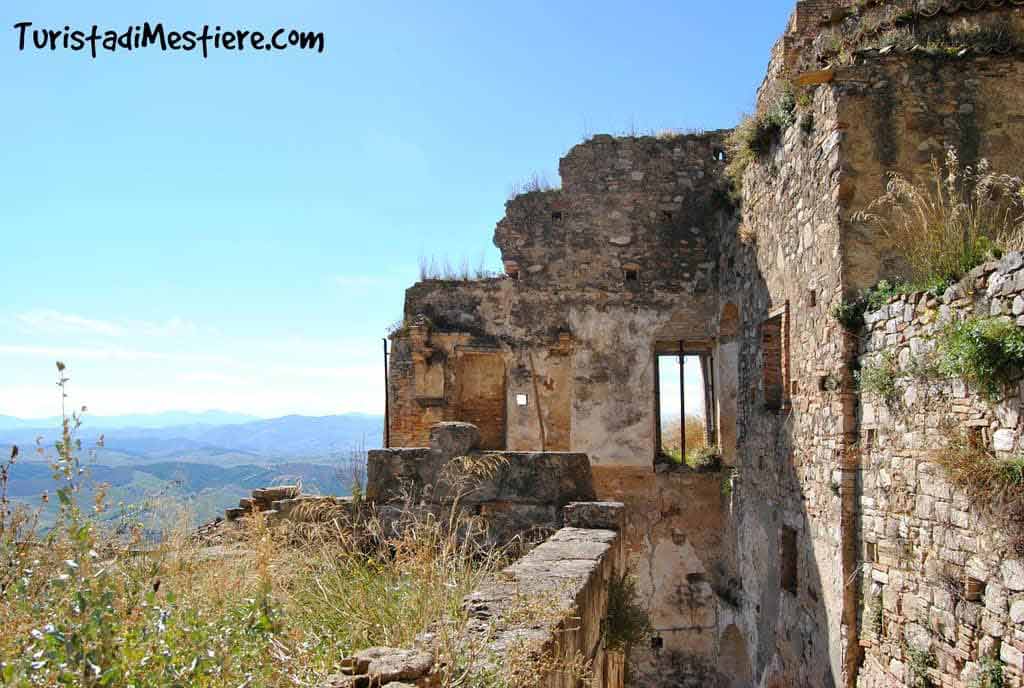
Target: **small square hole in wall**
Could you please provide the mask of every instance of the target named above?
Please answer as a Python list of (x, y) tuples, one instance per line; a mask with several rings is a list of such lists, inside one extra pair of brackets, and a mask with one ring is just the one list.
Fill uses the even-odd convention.
[(967, 428), (967, 433), (968, 441), (971, 447), (977, 449), (987, 450), (990, 444), (989, 429), (987, 426), (972, 426)]
[(876, 563), (878, 559), (877, 543), (871, 542), (865, 542), (865, 561), (868, 563)]
[(668, 222), (672, 221), (673, 217), (673, 215), (672, 211), (662, 211), (662, 217), (664, 221)]
[(519, 393), (515, 395), (516, 405), (520, 407), (524, 407), (528, 405), (528, 395), (523, 393)]
[(967, 577), (964, 588), (964, 599), (970, 602), (980, 602), (984, 597), (986, 590), (986, 583), (979, 579)]
[(877, 429), (870, 428), (866, 430), (865, 444), (865, 448), (869, 450), (874, 448), (877, 443)]
[(551, 214), (551, 218), (554, 223), (559, 223), (563, 220), (563, 215), (561, 211), (553, 211)]
[(520, 271), (517, 269), (512, 269), (507, 272), (508, 277), (513, 280), (518, 281), (520, 278)]
[(713, 155), (713, 160), (720, 162), (727, 162), (727, 155), (725, 149), (715, 149)]
[(799, 385), (797, 380), (792, 380), (790, 384), (791, 388), (791, 397), (797, 396), (799, 392)]
[(639, 282), (639, 270), (637, 269), (628, 268), (624, 270), (624, 277), (626, 282)]
[(656, 635), (652, 635), (650, 641), (652, 650), (660, 650), (664, 647), (664, 642), (662, 637)]
[(811, 308), (816, 307), (817, 301), (816, 290), (808, 290), (808, 303)]

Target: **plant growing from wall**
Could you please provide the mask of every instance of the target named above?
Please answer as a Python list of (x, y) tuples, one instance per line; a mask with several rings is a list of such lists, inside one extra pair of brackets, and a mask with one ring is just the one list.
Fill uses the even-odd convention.
[(954, 281), (998, 252), (1024, 248), (1024, 181), (1020, 178), (994, 172), (985, 159), (976, 166), (962, 166), (955, 151), (949, 148), (943, 164), (933, 159), (928, 184), (917, 184), (896, 172), (891, 171), (885, 193), (870, 203), (867, 209), (855, 215), (854, 219), (878, 230), (907, 261), (914, 282)]
[(975, 680), (971, 683), (971, 688), (1004, 688), (1004, 676), (1002, 664), (999, 660), (992, 657), (986, 657), (981, 660), (979, 673)]
[(606, 647), (611, 650), (622, 652), (628, 657), (631, 649), (644, 643), (653, 631), (646, 611), (640, 604), (636, 578), (630, 567), (620, 574), (613, 575), (609, 585), (607, 614), (602, 624), (602, 632)]
[(939, 363), (940, 369), (948, 375), (957, 376), (974, 385), (991, 399), (1000, 398), (1007, 384), (1016, 380), (1024, 369), (1024, 331), (1008, 319), (996, 317), (973, 317), (952, 324), (945, 329), (938, 341)]
[(907, 661), (907, 665), (910, 671), (913, 682), (912, 684), (914, 688), (932, 688), (933, 684), (928, 674), (928, 670), (937, 666), (937, 662), (934, 654), (927, 650), (922, 650), (907, 646), (905, 650)]
[(703, 472), (713, 472), (721, 469), (721, 452), (717, 446), (703, 446), (689, 450), (686, 455), (685, 460), (686, 464), (693, 470)]
[(863, 366), (854, 376), (862, 393), (874, 394), (881, 398), (889, 409), (894, 409), (899, 401), (899, 390), (897, 382), (899, 372), (895, 354), (891, 351), (884, 351), (877, 364)]
[(1003, 526), (1002, 530), (1008, 535), (1010, 545), (1018, 556), (1024, 556), (1024, 456), (1019, 455), (1004, 460), (994, 455), (964, 433), (959, 433), (951, 437), (946, 448), (933, 453), (932, 460), (943, 469), (951, 483), (968, 494), (973, 503)]
[(831, 314), (846, 330), (853, 332), (859, 331), (865, 324), (864, 317), (866, 313), (876, 311), (885, 306), (892, 298), (911, 294), (926, 293), (936, 297), (942, 296), (953, 282), (947, 279), (934, 277), (911, 281), (898, 280), (891, 282), (883, 279), (873, 287), (861, 291), (855, 299), (838, 303), (833, 306)]
[(761, 113), (744, 117), (728, 137), (726, 144), (730, 154), (730, 161), (726, 168), (726, 174), (732, 180), (734, 188), (738, 190), (742, 188), (742, 178), (750, 165), (770, 152), (772, 146), (785, 131), (796, 122), (797, 98), (792, 85), (786, 81), (780, 81), (768, 106)]

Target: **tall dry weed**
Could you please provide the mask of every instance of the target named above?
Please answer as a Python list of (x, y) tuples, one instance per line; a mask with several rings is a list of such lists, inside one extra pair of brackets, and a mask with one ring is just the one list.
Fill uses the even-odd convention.
[(944, 163), (932, 159), (930, 180), (925, 184), (917, 184), (896, 172), (890, 173), (885, 193), (870, 204), (866, 210), (855, 215), (855, 219), (878, 229), (906, 259), (914, 281), (956, 280), (994, 254), (1024, 249), (1024, 181), (1019, 177), (994, 172), (986, 159), (973, 166), (962, 166), (954, 149), (948, 149)]

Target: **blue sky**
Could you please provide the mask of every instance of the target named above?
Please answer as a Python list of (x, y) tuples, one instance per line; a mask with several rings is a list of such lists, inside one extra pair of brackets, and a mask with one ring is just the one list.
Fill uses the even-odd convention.
[[(404, 289), (415, 280), (420, 255), (500, 265), (490, 238), (511, 186), (538, 172), (557, 182), (557, 159), (589, 133), (730, 127), (751, 106), (773, 43), (784, 28), (792, 0), (743, 3), (644, 2), (390, 2), (234, 1), (94, 2), (6, 0), (0, 7), (0, 138), (4, 155), (0, 218), (4, 263), (0, 279), (0, 415), (52, 416), (58, 402), (52, 386), (53, 361), (63, 359), (72, 370), (74, 397), (99, 414), (218, 408), (264, 416), (382, 411), (380, 336), (400, 316)], [(194, 52), (83, 53), (18, 50), (17, 21), (49, 28), (123, 28), (149, 20), (182, 30), (212, 25), (270, 32), (279, 27), (325, 32), (327, 52), (214, 52), (206, 61)]]

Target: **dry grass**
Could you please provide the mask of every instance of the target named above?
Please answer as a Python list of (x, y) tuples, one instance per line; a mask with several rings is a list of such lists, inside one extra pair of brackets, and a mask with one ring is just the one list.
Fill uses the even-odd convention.
[(997, 252), (1024, 249), (1024, 183), (1021, 178), (993, 172), (985, 159), (975, 167), (961, 165), (955, 151), (950, 149), (943, 164), (933, 159), (928, 184), (918, 185), (897, 173), (890, 173), (885, 194), (872, 202), (866, 210), (856, 215), (856, 219), (878, 229), (906, 259), (914, 281), (955, 280)]
[(545, 174), (541, 173), (534, 173), (530, 177), (523, 181), (510, 184), (507, 196), (510, 201), (520, 195), (532, 193), (541, 193), (558, 190), (560, 187), (550, 182)]
[(1015, 551), (1017, 556), (1024, 556), (1024, 457), (1000, 458), (971, 441), (969, 437), (961, 434), (953, 436), (948, 447), (933, 453), (930, 459), (943, 468), (950, 482), (967, 494), (975, 505), (1002, 525), (1009, 538), (1008, 545)]
[(477, 262), (473, 265), (466, 256), (455, 266), (447, 256), (440, 257), (420, 255), (419, 260), (419, 280), (461, 281), (465, 282), (500, 277), (504, 272), (487, 268), (485, 254), (481, 252)]

